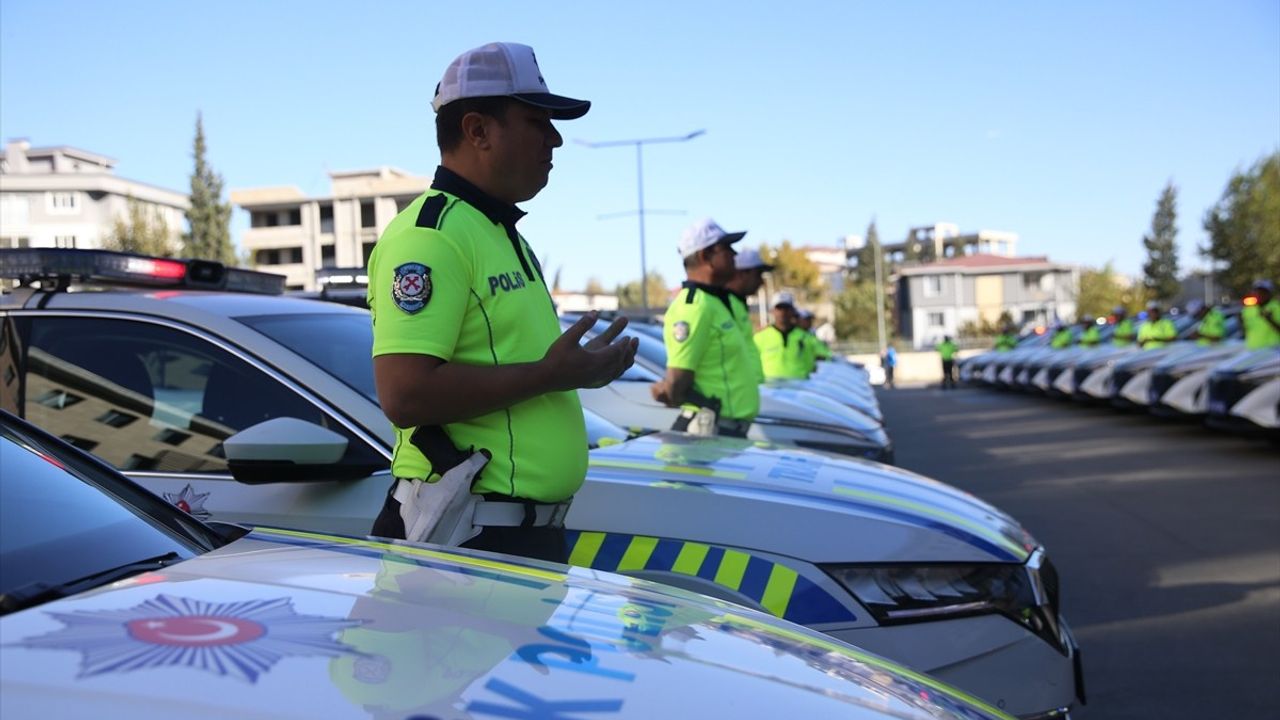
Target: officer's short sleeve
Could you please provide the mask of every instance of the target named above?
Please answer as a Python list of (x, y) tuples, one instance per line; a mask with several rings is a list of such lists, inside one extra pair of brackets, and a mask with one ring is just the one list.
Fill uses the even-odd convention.
[(390, 228), (377, 243), (370, 258), (368, 300), (373, 319), (373, 356), (402, 353), (432, 355), (448, 361), (452, 358), (463, 322), (472, 283), (473, 267), (452, 238), (434, 229), (411, 227), (394, 230)]
[(696, 371), (710, 343), (712, 329), (702, 318), (706, 308), (704, 303), (687, 303), (682, 292), (669, 309), (664, 320), (664, 344), (668, 353), (667, 363), (668, 367)]

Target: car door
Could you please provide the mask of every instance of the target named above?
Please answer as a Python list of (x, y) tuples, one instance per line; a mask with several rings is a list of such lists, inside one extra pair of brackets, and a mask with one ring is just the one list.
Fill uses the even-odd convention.
[(7, 335), (17, 336), (10, 353), (19, 358), (15, 405), (25, 419), (104, 460), (165, 499), (203, 519), (365, 535), (385, 495), (390, 477), (384, 472), (353, 481), (322, 481), (244, 485), (233, 480), (221, 445), (224, 439), (254, 424), (277, 417), (293, 417), (322, 426), (347, 438), (348, 446), (340, 463), (371, 467), (389, 465), (386, 453), (309, 391), (257, 360), (253, 354), (180, 323), (140, 315), (39, 312), (13, 315)]

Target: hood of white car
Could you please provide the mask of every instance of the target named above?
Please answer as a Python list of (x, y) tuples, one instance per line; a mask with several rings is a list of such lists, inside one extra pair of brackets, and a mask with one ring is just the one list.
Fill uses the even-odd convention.
[(591, 451), (587, 482), (576, 497), (567, 519), (570, 529), (627, 532), (741, 546), (818, 562), (1023, 562), (1038, 544), (1013, 518), (980, 499), (955, 488), (896, 467), (818, 452), (729, 438), (711, 438), (668, 432), (649, 435)]
[(0, 620), (3, 717), (292, 718), (740, 717), (1001, 718), (926, 678), (813, 632), (725, 603), (616, 576), (540, 563), (514, 564), (493, 556), (286, 531), (260, 530), (214, 553), (72, 597), (9, 615)]

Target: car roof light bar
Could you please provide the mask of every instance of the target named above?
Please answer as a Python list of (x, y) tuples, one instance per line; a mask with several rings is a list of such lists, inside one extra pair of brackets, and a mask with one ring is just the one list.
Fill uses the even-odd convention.
[(282, 294), (285, 280), (283, 276), (237, 268), (228, 268), (217, 261), (170, 259), (103, 250), (44, 248), (0, 249), (0, 278), (15, 279), (26, 286), (39, 282), (42, 288), (61, 290), (76, 282), (95, 284), (114, 284), (138, 286), (220, 290), (266, 294)]

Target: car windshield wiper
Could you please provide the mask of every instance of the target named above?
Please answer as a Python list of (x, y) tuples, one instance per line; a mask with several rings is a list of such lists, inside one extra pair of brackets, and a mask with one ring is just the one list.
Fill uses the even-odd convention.
[(66, 597), (112, 582), (145, 572), (161, 569), (182, 559), (178, 552), (172, 552), (104, 570), (73, 580), (55, 585), (39, 582), (28, 583), (0, 595), (0, 615), (31, 607), (56, 599)]

